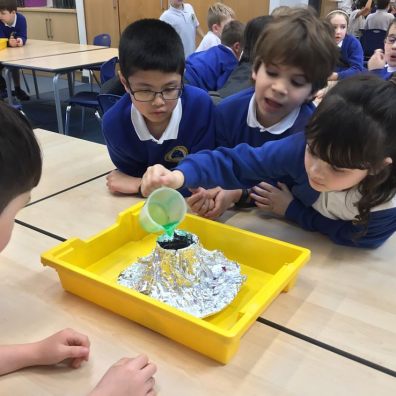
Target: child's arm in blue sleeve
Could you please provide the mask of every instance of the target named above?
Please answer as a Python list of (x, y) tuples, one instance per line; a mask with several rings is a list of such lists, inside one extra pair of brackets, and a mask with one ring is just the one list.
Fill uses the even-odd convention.
[(365, 231), (363, 226), (354, 225), (352, 221), (330, 219), (324, 216), (311, 207), (307, 207), (295, 198), (288, 208), (285, 214), (286, 218), (295, 222), (303, 228), (310, 231), (317, 231), (329, 237), (334, 243), (347, 246), (367, 248), (377, 248), (391, 236), (396, 229), (396, 208), (374, 212), (370, 213), (370, 218), (366, 232), (359, 238), (359, 232)]
[(364, 71), (363, 62), (363, 50), (359, 41), (357, 40), (353, 40), (348, 50), (347, 57), (348, 55), (348, 62), (350, 66), (348, 69), (344, 70), (338, 72), (338, 80), (341, 80)]

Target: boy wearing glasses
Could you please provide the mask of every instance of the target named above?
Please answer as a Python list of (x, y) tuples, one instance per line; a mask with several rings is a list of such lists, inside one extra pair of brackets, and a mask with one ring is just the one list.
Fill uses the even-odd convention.
[(187, 154), (214, 147), (213, 103), (207, 93), (195, 87), (183, 87), (182, 81), (185, 64), (183, 46), (180, 38), (172, 26), (162, 21), (154, 19), (143, 19), (133, 23), (126, 28), (121, 36), (119, 48), (120, 79), (127, 93), (110, 109), (105, 114), (103, 120), (103, 132), (110, 156), (117, 169), (107, 176), (107, 186), (112, 193), (138, 194), (142, 176), (147, 167), (156, 164), (161, 164), (169, 169), (175, 167)]
[(368, 62), (368, 70), (376, 74), (382, 78), (388, 80), (396, 75), (396, 20), (395, 18), (389, 26), (385, 40), (384, 51), (381, 49), (377, 49), (372, 56)]

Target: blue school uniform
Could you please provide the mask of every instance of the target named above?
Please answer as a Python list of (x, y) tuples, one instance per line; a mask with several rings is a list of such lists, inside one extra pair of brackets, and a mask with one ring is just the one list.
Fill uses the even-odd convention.
[(248, 88), (223, 100), (216, 108), (215, 122), (216, 138), (216, 146), (233, 147), (241, 143), (246, 143), (254, 147), (258, 147), (268, 141), (281, 139), (294, 133), (303, 131), (310, 117), (316, 108), (311, 102), (303, 105), (295, 110), (289, 127), (285, 130), (281, 127), (282, 120), (279, 124), (280, 128), (275, 125), (269, 128), (260, 127), (257, 123), (252, 123), (248, 124), (248, 115), (254, 93), (254, 88)]
[(389, 68), (385, 67), (381, 69), (376, 69), (369, 71), (372, 73), (385, 80), (389, 80), (393, 75), (396, 72), (394, 71), (388, 71), (388, 69)]
[[(157, 141), (148, 132), (143, 117), (132, 105), (130, 94), (126, 94), (112, 107), (104, 115), (102, 129), (111, 160), (121, 172), (136, 177), (142, 177), (148, 166), (156, 164), (161, 164), (167, 168), (172, 168), (183, 158), (188, 154), (204, 149), (212, 149), (214, 145), (214, 129), (213, 116), (214, 106), (208, 94), (198, 88), (185, 86), (167, 129), (164, 133), (168, 138), (163, 141), (164, 136)], [(136, 130), (135, 125), (141, 125)], [(136, 122), (134, 126), (133, 116)]]
[(358, 213), (355, 204), (361, 196), (355, 187), (346, 191), (318, 193), (310, 186), (304, 163), (306, 140), (303, 133), (297, 133), (279, 141), (268, 142), (260, 147), (254, 148), (246, 144), (241, 144), (232, 149), (221, 147), (212, 151), (206, 150), (186, 158), (176, 169), (183, 172), (185, 179), (184, 187), (199, 187), (209, 188), (220, 186), (226, 189), (249, 188), (266, 178), (279, 179), (289, 177), (293, 182), (291, 188), (294, 198), (285, 212), (285, 218), (295, 222), (305, 229), (311, 231), (318, 231), (328, 236), (333, 242), (343, 245), (371, 248), (378, 247), (396, 231), (396, 198), (371, 209), (369, 220), (365, 234), (356, 240), (357, 233), (363, 230), (363, 226), (355, 225), (353, 221)]
[(230, 49), (223, 45), (218, 45), (207, 50), (191, 54), (186, 60), (186, 65), (184, 77), (189, 84), (203, 89), (207, 91), (214, 91), (220, 89), (225, 83), (231, 73), (237, 65), (238, 61), (234, 54)]
[(26, 19), (23, 14), (17, 13), (16, 14), (16, 22), (15, 26), (11, 26), (6, 25), (2, 22), (0, 22), (0, 37), (9, 39), (12, 33), (14, 33), (14, 37), (17, 38), (21, 38), (23, 42), (23, 44), (25, 44), (27, 40), (27, 26)]
[(340, 51), (341, 51), (340, 58), (342, 65), (336, 66), (336, 71), (338, 74), (338, 79), (341, 80), (359, 73), (364, 70), (363, 61), (363, 50), (361, 45), (358, 39), (352, 35), (346, 34), (345, 38), (343, 39)]

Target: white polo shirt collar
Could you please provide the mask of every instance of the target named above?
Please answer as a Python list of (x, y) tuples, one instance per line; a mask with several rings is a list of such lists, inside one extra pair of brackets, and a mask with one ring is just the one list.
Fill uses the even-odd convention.
[(248, 110), (247, 119), (247, 123), (249, 127), (254, 128), (259, 128), (260, 132), (268, 132), (274, 135), (279, 135), (285, 132), (285, 131), (293, 126), (300, 112), (301, 106), (296, 108), (277, 123), (267, 128), (261, 125), (257, 119), (256, 106), (255, 98), (256, 94), (254, 93), (250, 101)]
[(142, 114), (137, 110), (135, 106), (131, 105), (131, 120), (138, 138), (142, 141), (152, 140), (154, 143), (161, 144), (167, 140), (177, 139), (178, 135), (179, 127), (182, 116), (182, 108), (181, 99), (179, 98), (176, 106), (172, 113), (169, 123), (159, 140), (152, 136), (150, 132), (147, 127), (146, 123)]

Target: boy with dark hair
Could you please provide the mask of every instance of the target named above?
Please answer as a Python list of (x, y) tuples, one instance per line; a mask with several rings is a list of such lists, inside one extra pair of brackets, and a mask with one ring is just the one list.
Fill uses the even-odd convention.
[[(246, 89), (225, 99), (217, 106), (216, 117), (216, 146), (234, 147), (242, 142), (257, 147), (268, 141), (282, 139), (290, 135), (303, 130), (315, 108), (311, 101), (318, 90), (327, 85), (327, 79), (331, 74), (338, 58), (338, 50), (333, 38), (333, 29), (328, 22), (320, 20), (313, 9), (299, 7), (290, 10), (287, 14), (278, 16), (266, 25), (255, 46), (252, 76), (254, 87)], [(235, 203), (243, 204), (249, 197), (248, 192), (240, 190), (228, 191), (213, 189), (209, 195), (201, 190), (188, 199), (189, 204), (196, 213), (212, 218), (217, 217)], [(214, 199), (214, 204), (210, 203), (210, 198)], [(214, 206), (213, 211), (207, 209)], [(257, 187), (256, 192), (261, 191)]]
[(105, 113), (103, 120), (103, 132), (110, 156), (117, 169), (107, 176), (107, 185), (111, 192), (133, 194), (138, 192), (142, 176), (147, 167), (157, 163), (171, 169), (189, 153), (193, 153), (203, 149), (210, 149), (214, 147), (213, 105), (209, 96), (198, 88), (189, 86), (183, 87), (183, 74), (185, 64), (183, 46), (180, 38), (172, 26), (162, 21), (154, 19), (143, 19), (130, 24), (122, 34), (119, 47), (120, 79), (127, 92), (112, 108)]
[(243, 46), (243, 42), (244, 24), (235, 20), (229, 22), (224, 28), (221, 37), (221, 44), (204, 51), (194, 53), (189, 56), (186, 61), (185, 79), (188, 84), (201, 88), (207, 91), (214, 91), (222, 88), (231, 73), (237, 65)]
[[(25, 17), (21, 14), (17, 12), (17, 4), (16, 0), (0, 0), (0, 38), (8, 38), (8, 47), (20, 47), (26, 44), (27, 37), (27, 26)], [(14, 83), (15, 95), (19, 100), (30, 100), (29, 96), (20, 87), (20, 79), (19, 70), (14, 68), (12, 71), (12, 75)], [(7, 97), (6, 88), (6, 84), (4, 79), (0, 74), (0, 98), (4, 98)], [(2, 66), (0, 66), (0, 73), (1, 75)]]
[(207, 19), (207, 23), (209, 31), (204, 37), (196, 50), (196, 52), (204, 51), (210, 48), (221, 44), (221, 36), (224, 26), (232, 20), (235, 19), (235, 14), (232, 8), (222, 3), (218, 2), (209, 7), (208, 12)]
[[(40, 149), (30, 125), (24, 116), (16, 110), (4, 103), (0, 102), (0, 253), (10, 240), (16, 214), (29, 202), (31, 190), (39, 183), (42, 169), (42, 161)], [(71, 368), (79, 368), (84, 360), (88, 361), (90, 350), (90, 344), (88, 337), (71, 329), (65, 329), (38, 342), (14, 345), (0, 345), (0, 376), (26, 367), (44, 365), (55, 365), (69, 358)], [(141, 355), (133, 359), (124, 358), (112, 366), (106, 373), (90, 395), (99, 396), (113, 394), (126, 394), (127, 390), (136, 392), (135, 394), (154, 394), (154, 380), (153, 376), (156, 370), (155, 364), (149, 363), (147, 356)]]
[(389, 6), (390, 4), (390, 0), (377, 0), (376, 3), (377, 8), (376, 12), (368, 15), (365, 22), (364, 29), (367, 30), (378, 29), (382, 30), (387, 31), (391, 22), (394, 20), (394, 16), (392, 13), (388, 13)]

